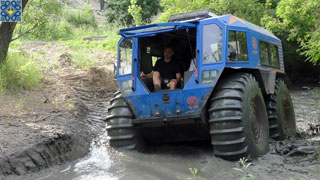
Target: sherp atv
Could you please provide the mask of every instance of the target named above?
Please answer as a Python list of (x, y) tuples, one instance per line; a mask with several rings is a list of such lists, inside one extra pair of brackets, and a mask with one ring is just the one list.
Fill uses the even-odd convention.
[[(153, 24), (119, 30), (122, 37), (118, 45), (117, 79), (120, 90), (110, 102), (111, 106), (108, 110), (107, 125), (108, 138), (112, 147), (122, 147), (128, 149), (137, 149), (146, 143), (181, 141), (210, 140), (214, 150), (214, 154), (226, 159), (236, 159), (242, 157), (248, 157), (255, 158), (267, 152), (269, 145), (269, 136), (278, 140), (284, 139), (295, 135), (296, 129), (294, 111), (290, 95), (286, 84), (287, 78), (285, 73), (281, 41), (267, 30), (231, 15), (216, 15), (207, 10), (202, 10), (189, 13), (179, 14), (171, 16), (168, 23)], [(169, 43), (174, 44), (175, 59), (184, 71), (182, 75), (181, 87), (175, 90), (166, 90), (154, 91), (152, 80), (141, 79), (139, 75), (142, 71), (146, 74), (151, 72), (156, 61), (163, 56), (163, 46)], [(195, 71), (187, 71), (191, 63), (195, 63)]]

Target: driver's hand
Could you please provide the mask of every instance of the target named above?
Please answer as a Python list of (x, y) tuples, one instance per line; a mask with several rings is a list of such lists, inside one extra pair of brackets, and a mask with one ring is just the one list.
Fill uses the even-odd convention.
[(177, 80), (175, 79), (174, 79), (170, 80), (171, 81), (167, 84), (167, 88), (168, 87), (172, 86), (175, 87), (177, 83)]
[(176, 79), (172, 79), (171, 78), (170, 83), (172, 82), (177, 83), (177, 80)]

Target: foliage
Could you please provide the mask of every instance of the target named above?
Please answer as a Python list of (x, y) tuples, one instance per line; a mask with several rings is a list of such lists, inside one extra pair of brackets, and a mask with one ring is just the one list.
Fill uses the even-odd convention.
[[(96, 22), (93, 13), (92, 7), (88, 5), (81, 9), (74, 10), (69, 8), (63, 4), (64, 0), (47, 0), (49, 1), (34, 0), (29, 3), (24, 13), (23, 20), (19, 25), (18, 23), (15, 33), (15, 38), (23, 34), (23, 39), (32, 40), (66, 40), (73, 39), (74, 35), (74, 29), (81, 26), (85, 26), (85, 28), (92, 27), (96, 27)], [(25, 32), (29, 32), (25, 34)]]
[(130, 0), (131, 4), (128, 8), (128, 12), (130, 13), (133, 18), (136, 25), (140, 25), (143, 24), (142, 13), (142, 7), (137, 4), (137, 0), (131, 0), (131, 2)]
[(180, 13), (187, 12), (195, 10), (207, 8), (210, 2), (209, 0), (162, 0), (161, 3), (161, 5), (164, 11), (161, 14), (157, 22), (167, 22), (170, 16), (170, 15)]
[(2, 92), (6, 89), (10, 91), (27, 90), (31, 90), (40, 86), (40, 82), (42, 78), (42, 74), (34, 58), (28, 55), (23, 52), (13, 52), (9, 53), (6, 60), (1, 64), (0, 69), (0, 92)]
[(243, 18), (251, 22), (256, 24), (260, 24), (260, 19), (263, 15), (264, 11), (264, 5), (258, 1), (248, 0), (237, 1), (231, 0), (217, 0), (213, 1), (205, 0), (164, 0), (160, 3), (164, 10), (157, 21), (160, 22), (167, 22), (169, 18), (172, 14), (187, 12), (195, 10), (210, 8), (215, 10), (223, 14), (232, 14), (241, 18)]
[[(60, 41), (60, 43), (64, 44), (70, 47), (79, 48), (94, 49), (98, 49), (110, 51), (114, 56), (116, 53), (117, 47), (120, 37), (117, 33), (120, 28), (122, 28), (120, 25), (116, 24), (107, 24), (103, 26), (100, 26), (96, 29), (83, 27), (79, 27), (79, 28), (73, 31), (73, 34), (74, 38), (66, 41)], [(96, 36), (99, 35), (107, 35), (106, 39), (105, 40), (95, 41), (83, 41), (84, 36), (85, 37), (92, 36)]]
[(317, 30), (311, 33), (310, 36), (312, 37), (306, 41), (301, 42), (301, 45), (302, 55), (304, 55), (308, 57), (307, 59), (315, 65), (315, 64), (319, 64), (320, 58), (320, 29), (317, 29)]
[(253, 180), (256, 180), (256, 177), (253, 175), (249, 173), (248, 172), (249, 167), (253, 164), (251, 163), (247, 163), (248, 159), (244, 158), (240, 158), (239, 163), (240, 161), (241, 168), (232, 168), (235, 170), (241, 172), (244, 177), (240, 179), (243, 180), (247, 180), (245, 179), (249, 178)]
[(189, 170), (193, 177), (183, 179), (186, 180), (196, 180), (196, 177), (198, 173), (198, 168), (189, 168)]
[(64, 12), (67, 22), (68, 22), (75, 26), (75, 27), (79, 27), (83, 25), (94, 26), (92, 27), (96, 26), (96, 22), (95, 18), (93, 14), (93, 11), (91, 6), (86, 6), (82, 9), (77, 9), (77, 10), (73, 12), (69, 10)]
[(71, 60), (73, 64), (77, 67), (82, 68), (80, 69), (86, 70), (93, 66), (94, 66), (95, 63), (90, 59), (89, 58), (86, 52), (80, 49), (74, 52), (72, 52), (72, 58)]
[(109, 22), (115, 22), (124, 25), (128, 25), (128, 26), (133, 24), (133, 19), (132, 15), (128, 12), (128, 8), (131, 4), (136, 7), (140, 7), (144, 10), (142, 11), (137, 10), (137, 11), (140, 15), (141, 12), (141, 17), (142, 23), (150, 23), (153, 16), (157, 15), (157, 14), (160, 9), (160, 1), (158, 0), (136, 0), (135, 3), (131, 3), (131, 0), (120, 0), (116, 1), (112, 0), (106, 0), (106, 1), (108, 5), (106, 8), (105, 14)]
[(265, 9), (264, 4), (258, 1), (250, 0), (243, 0), (239, 1), (229, 0), (217, 0), (210, 4), (211, 8), (215, 9), (223, 14), (231, 14), (244, 19), (250, 22), (255, 24), (260, 25), (260, 20), (263, 16), (265, 12)]
[(33, 34), (29, 37), (32, 39), (37, 38), (35, 39), (40, 39), (47, 36), (44, 36), (48, 34), (52, 31), (48, 31), (49, 27), (53, 28), (52, 22), (53, 22), (57, 21), (58, 17), (58, 15), (62, 13), (62, 4), (61, 0), (48, 0), (44, 1), (40, 0), (33, 0), (28, 3), (23, 14), (23, 21), (17, 25), (15, 32), (15, 36), (13, 38), (20, 36), (27, 32)]
[(162, 12), (157, 22), (167, 22), (171, 14), (179, 13), (208, 8), (214, 9), (222, 14), (231, 14), (253, 23), (264, 27), (281, 39), (284, 52), (285, 68), (291, 80), (298, 80), (301, 76), (302, 71), (305, 66), (309, 67), (309, 72), (315, 72), (317, 71), (310, 68), (309, 64), (305, 63), (306, 58), (314, 64), (319, 63), (320, 53), (320, 24), (320, 0), (243, 0), (239, 1), (231, 0), (216, 0), (212, 1), (206, 0), (162, 0), (161, 5), (164, 12)]
[(263, 21), (265, 21), (265, 25), (268, 29), (277, 34), (280, 33), (286, 35), (287, 40), (294, 42), (298, 42), (300, 47), (299, 50), (301, 54), (307, 56), (308, 60), (315, 64), (320, 61), (320, 46), (319, 48), (320, 40), (320, 29), (319, 31), (320, 23), (320, 0), (281, 0), (278, 4), (275, 17), (265, 16)]
[(57, 40), (59, 39), (64, 40), (71, 39), (73, 34), (73, 30), (70, 24), (63, 20), (61, 21), (49, 20), (41, 30), (42, 31), (44, 32), (40, 33), (39, 33), (38, 29), (36, 32), (38, 33), (32, 33), (25, 36), (24, 39), (33, 40)]

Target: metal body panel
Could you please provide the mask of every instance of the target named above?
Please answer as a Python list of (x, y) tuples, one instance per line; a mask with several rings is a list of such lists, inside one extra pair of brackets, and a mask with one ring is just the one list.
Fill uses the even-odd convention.
[[(119, 46), (123, 39), (129, 37), (133, 38), (133, 49), (132, 53), (133, 65), (131, 74), (119, 76), (119, 65), (117, 79), (120, 87), (121, 82), (132, 80), (133, 82), (132, 92), (128, 94), (124, 94), (133, 111), (138, 122), (151, 123), (147, 119), (156, 122), (160, 119), (170, 118), (170, 117), (183, 120), (191, 115), (200, 116), (203, 108), (205, 107), (208, 100), (225, 67), (236, 69), (244, 68), (249, 69), (260, 70), (263, 82), (266, 88), (266, 93), (274, 93), (274, 85), (276, 77), (276, 73), (284, 73), (283, 59), (281, 41), (270, 32), (262, 28), (231, 15), (225, 15), (201, 20), (190, 23), (169, 23), (141, 26), (120, 30), (120, 34), (124, 37), (119, 42)], [(139, 50), (138, 37), (152, 36), (158, 33), (170, 32), (179, 29), (184, 29), (196, 26), (197, 30), (196, 50), (197, 48), (197, 71), (193, 73), (189, 80), (182, 89), (170, 91), (163, 91), (150, 93), (143, 84), (139, 77)], [(209, 24), (215, 24), (222, 29), (222, 51), (221, 62), (203, 64), (202, 49), (203, 51), (203, 27)], [(246, 32), (248, 55), (248, 62), (228, 62), (228, 34), (229, 30)], [(260, 60), (259, 41), (264, 41), (277, 46), (280, 68), (272, 67), (268, 67), (261, 65)], [(202, 71), (218, 70), (217, 78), (210, 84), (202, 85)], [(164, 102), (163, 97), (169, 97), (169, 101)], [(155, 31), (149, 31), (153, 28), (160, 28)], [(118, 57), (118, 65), (120, 61)]]

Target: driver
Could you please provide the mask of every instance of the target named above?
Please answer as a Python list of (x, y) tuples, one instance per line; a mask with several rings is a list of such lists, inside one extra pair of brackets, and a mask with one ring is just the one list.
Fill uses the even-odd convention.
[(155, 91), (158, 91), (162, 89), (168, 89), (173, 90), (177, 87), (181, 80), (181, 69), (179, 64), (175, 62), (172, 58), (174, 54), (174, 49), (170, 46), (165, 46), (164, 51), (164, 58), (161, 59), (157, 61), (153, 70), (154, 71), (149, 74), (141, 74), (141, 77), (152, 77)]

